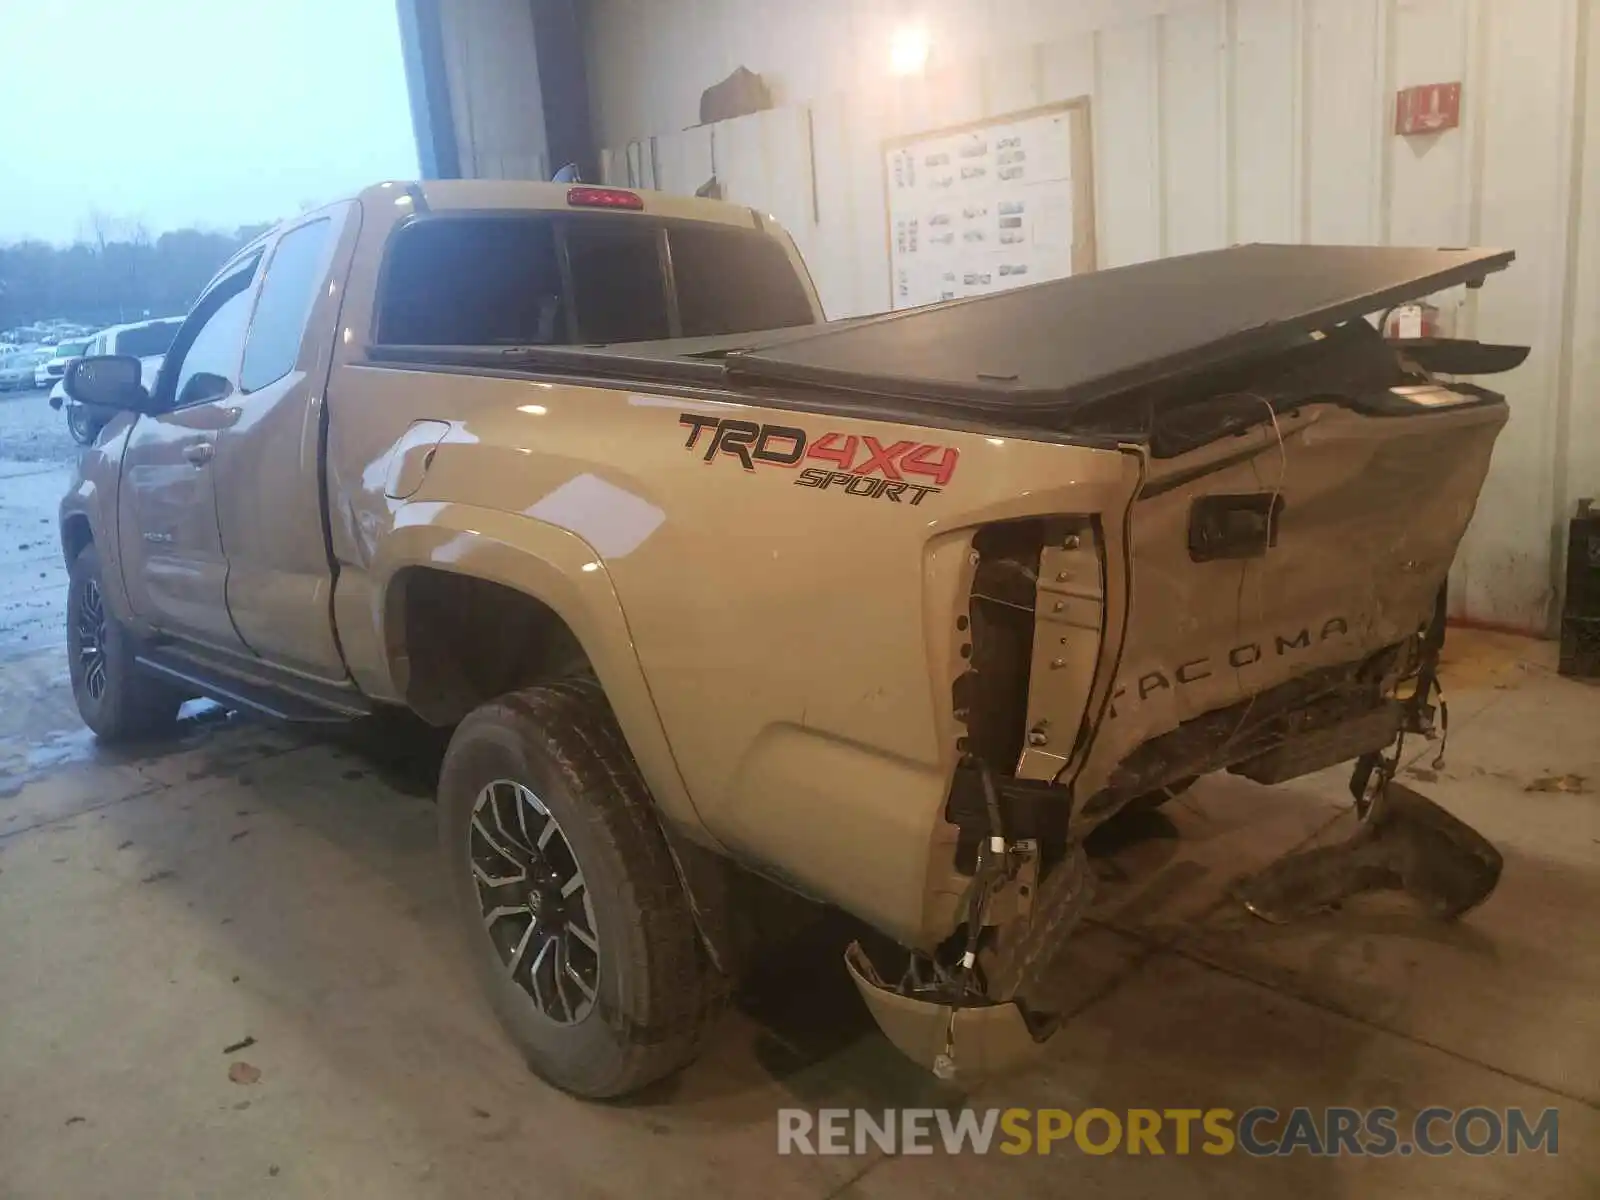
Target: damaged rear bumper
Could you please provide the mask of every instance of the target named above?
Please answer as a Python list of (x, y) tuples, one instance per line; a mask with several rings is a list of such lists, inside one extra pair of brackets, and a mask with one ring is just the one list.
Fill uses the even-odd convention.
[(1384, 890), (1403, 890), (1436, 919), (1452, 920), (1484, 902), (1497, 886), (1503, 865), (1502, 856), (1482, 835), (1416, 791), (1390, 780), (1359, 829), (1343, 842), (1290, 855), (1236, 886), (1235, 895), (1248, 910), (1266, 920), (1281, 924), (1325, 910), (1361, 892)]
[(1061, 1023), (1047, 979), (1093, 899), (1093, 874), (1081, 847), (1074, 846), (1028, 896), (1037, 878), (1027, 859), (986, 895), (997, 907), (1022, 902), (1022, 911), (1001, 925), (985, 930), (981, 943), (946, 971), (933, 962), (920, 971), (915, 961), (892, 984), (856, 942), (845, 953), (846, 967), (880, 1028), (897, 1048), (941, 1078), (966, 1080), (1010, 1070), (1034, 1060)]
[(845, 953), (846, 968), (878, 1026), (893, 1045), (913, 1061), (944, 1079), (1007, 1073), (1034, 1061), (1043, 1046), (1044, 1038), (1036, 1037), (1017, 1002), (962, 1006), (908, 996), (885, 985), (858, 943), (852, 943)]
[[(895, 984), (886, 980), (857, 942), (844, 957), (853, 982), (887, 1038), (904, 1054), (943, 1079), (965, 1082), (1022, 1068), (1040, 1056), (1060, 1024), (1049, 981), (1052, 966), (1068, 951), (1070, 936), (1090, 906), (1093, 872), (1080, 849), (1045, 876), (1031, 910), (990, 933), (991, 939), (973, 963), (982, 973), (981, 987), (968, 988), (959, 960), (952, 972), (938, 972), (930, 985), (913, 969)], [(1355, 835), (1338, 844), (1290, 854), (1234, 886), (1233, 895), (1253, 914), (1278, 924), (1311, 917), (1365, 891), (1400, 890), (1411, 896), (1431, 919), (1453, 920), (1486, 901), (1499, 883), (1503, 859), (1497, 850), (1475, 830), (1415, 791), (1390, 780), (1383, 784)]]

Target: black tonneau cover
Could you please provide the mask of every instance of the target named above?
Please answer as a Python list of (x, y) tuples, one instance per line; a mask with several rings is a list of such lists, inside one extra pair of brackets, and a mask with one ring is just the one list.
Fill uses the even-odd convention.
[(724, 357), (730, 383), (791, 384), (964, 404), (996, 413), (1048, 406), (1070, 407), (1291, 344), (1311, 333), (1456, 284), (1477, 283), (1514, 260), (1512, 251), (1253, 244), (1102, 271), (991, 295), (893, 313), (839, 327), (833, 324)]
[(772, 394), (801, 387), (811, 402), (830, 394), (872, 406), (975, 418), (1008, 426), (1039, 427), (1111, 397), (1302, 344), (1312, 334), (1456, 284), (1476, 284), (1513, 261), (1513, 251), (1255, 244), (1111, 269), (987, 296), (825, 324), (703, 338), (595, 346), (370, 346), (373, 363), (458, 366), (473, 369), (574, 372), (603, 378)]

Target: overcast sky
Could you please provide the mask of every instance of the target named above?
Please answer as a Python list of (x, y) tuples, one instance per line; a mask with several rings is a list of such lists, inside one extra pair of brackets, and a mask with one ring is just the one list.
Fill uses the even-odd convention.
[(143, 221), (153, 234), (193, 224), (220, 229), (292, 215), (306, 202), (324, 202), (381, 179), (416, 177), (417, 161), (398, 37), (395, 0), (0, 0), (0, 244), (31, 236), (63, 243), (83, 233), (92, 208), (117, 219)]

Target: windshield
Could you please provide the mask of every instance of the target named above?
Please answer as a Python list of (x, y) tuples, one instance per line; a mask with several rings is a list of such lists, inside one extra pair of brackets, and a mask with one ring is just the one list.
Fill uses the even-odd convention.
[(139, 357), (164, 355), (171, 346), (181, 322), (171, 321), (138, 326), (121, 331), (115, 335), (115, 354)]
[(68, 358), (82, 356), (91, 339), (82, 340), (65, 342), (60, 343), (54, 350), (55, 357)]
[(377, 341), (393, 345), (552, 345), (621, 343), (732, 334), (815, 323), (808, 292), (782, 241), (756, 229), (628, 216), (522, 214), (509, 216), (442, 216), (412, 223), (395, 234), (384, 270)]

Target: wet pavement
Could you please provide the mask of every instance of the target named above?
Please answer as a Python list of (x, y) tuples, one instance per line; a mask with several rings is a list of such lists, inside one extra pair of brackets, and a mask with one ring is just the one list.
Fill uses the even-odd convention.
[(46, 391), (0, 393), (0, 663), (59, 643), (63, 635), (65, 569), (61, 560), (56, 529), (56, 505), (66, 488), (78, 448), (68, 435), (63, 417), (48, 407)]
[[(1600, 1196), (1600, 690), (1555, 677), (1550, 645), (1488, 635), (1452, 634), (1446, 671), (1455, 725), (1445, 766), (1432, 766), (1437, 746), (1416, 748), (1405, 780), (1479, 827), (1507, 856), (1501, 890), (1458, 926), (1431, 925), (1397, 897), (1366, 897), (1300, 926), (1271, 927), (1245, 915), (1226, 895), (1235, 877), (1348, 827), (1342, 769), (1269, 790), (1233, 777), (1207, 777), (1161, 812), (1108, 829), (1097, 841), (1098, 903), (1051, 983), (1070, 1017), (1038, 1068), (961, 1092), (903, 1062), (873, 1028), (838, 963), (844, 923), (827, 921), (770, 956), (697, 1065), (626, 1104), (582, 1104), (544, 1086), (517, 1062), (470, 982), (435, 861), (430, 779), (437, 743), (385, 733), (313, 739), (194, 704), (176, 739), (134, 753), (99, 750), (78, 721), (66, 681), (62, 626), (65, 583), (53, 517), (75, 450), (41, 394), (0, 399), (0, 1197), (172, 1196), (874, 1197), (1241, 1196)], [(961, 1105), (1087, 1110), (1356, 1106), (1559, 1109), (1560, 1155), (1258, 1159), (1241, 1155), (1086, 1153), (1067, 1140), (1050, 1156), (777, 1156), (777, 1109)]]

